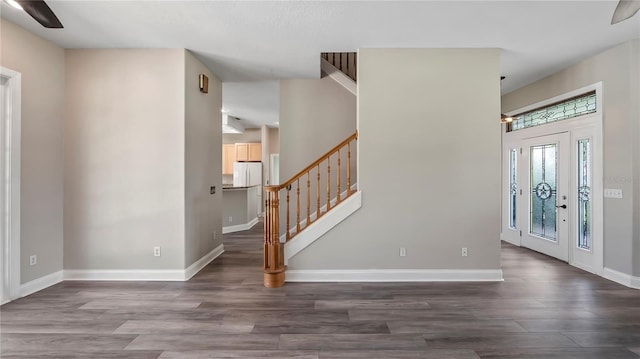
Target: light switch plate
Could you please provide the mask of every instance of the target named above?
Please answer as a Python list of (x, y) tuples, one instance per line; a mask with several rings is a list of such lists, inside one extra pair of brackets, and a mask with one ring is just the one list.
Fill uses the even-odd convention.
[(604, 197), (607, 198), (616, 198), (620, 199), (623, 198), (622, 190), (620, 189), (609, 189), (605, 188), (604, 191)]

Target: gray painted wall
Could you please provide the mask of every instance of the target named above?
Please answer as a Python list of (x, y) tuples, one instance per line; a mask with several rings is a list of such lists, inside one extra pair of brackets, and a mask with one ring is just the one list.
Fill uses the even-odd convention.
[[(499, 51), (490, 49), (465, 50), (461, 49), (360, 49), (358, 59), (358, 116), (359, 186), (363, 193), (362, 208), (289, 261), (289, 269), (500, 269), (500, 242), (500, 158)], [(288, 154), (287, 131), (302, 135), (304, 128), (289, 129), (284, 118), (286, 111), (281, 110), (281, 156)], [(399, 247), (407, 248), (407, 257), (398, 257)], [(461, 257), (461, 247), (468, 247), (469, 257)], [(284, 81), (281, 88), (288, 88)]]
[(280, 159), (280, 181), (284, 182), (353, 133), (356, 128), (356, 97), (330, 78), (326, 77), (319, 80), (315, 79), (296, 79), (280, 81), (280, 120), (279, 137)]
[[(223, 214), (222, 223), (224, 227), (245, 224), (248, 222), (249, 206), (247, 191), (247, 189), (225, 189), (223, 192)], [(232, 221), (229, 221), (229, 217), (231, 217)], [(255, 214), (255, 207), (254, 212)]]
[[(65, 53), (63, 49), (1, 18), (0, 24), (1, 48), (0, 66), (22, 73), (21, 162), (21, 257), (21, 283), (25, 283), (63, 269), (63, 169), (64, 157), (63, 140), (65, 68)], [(38, 255), (38, 263), (34, 266), (29, 266), (29, 255)]]
[(269, 128), (268, 130), (268, 134), (270, 146), (269, 151), (272, 155), (273, 154), (279, 153), (280, 149), (279, 130), (279, 128)]
[(640, 179), (638, 175), (640, 164), (640, 153), (639, 106), (638, 75), (640, 63), (640, 40), (635, 40), (612, 48), (537, 82), (502, 96), (502, 111), (507, 112), (598, 82), (603, 81), (604, 187), (623, 189), (624, 199), (604, 199), (604, 258), (606, 267), (628, 274), (640, 275), (640, 254), (634, 252), (640, 251)]
[[(220, 175), (222, 171), (222, 138), (221, 123), (222, 87), (221, 83), (210, 70), (204, 65), (189, 51), (184, 51), (185, 55), (185, 172), (185, 223), (186, 227), (185, 250), (185, 268), (189, 266), (222, 243), (222, 179)], [(200, 74), (205, 74), (209, 79), (209, 88), (207, 94), (200, 92), (198, 84)], [(216, 186), (216, 194), (210, 194), (210, 186)]]
[[(183, 49), (105, 50), (80, 49), (66, 51), (66, 97), (64, 185), (64, 269), (183, 269), (185, 262), (185, 54)], [(162, 257), (153, 257), (153, 246), (162, 246)]]
[[(279, 135), (280, 159), (279, 179), (282, 184), (356, 131), (356, 97), (330, 78), (312, 79), (280, 80), (280, 124)], [(317, 212), (317, 174), (314, 170), (311, 174), (309, 191), (311, 202), (309, 207), (310, 215)], [(307, 181), (305, 176), (300, 182), (300, 195), (301, 221), (307, 217)], [(327, 201), (327, 175), (326, 162), (320, 166), (321, 181), (320, 179), (321, 208)], [(291, 198), (290, 213), (290, 227), (295, 226), (297, 196), (297, 185), (293, 184), (290, 194)], [(336, 198), (336, 182), (337, 160), (334, 155), (331, 164), (331, 185), (330, 198)], [(341, 154), (341, 193), (346, 190), (347, 156), (344, 150)], [(357, 181), (356, 155), (356, 143), (352, 143), (352, 184)], [(285, 207), (281, 205), (281, 234), (286, 226), (286, 216)], [(280, 191), (282, 204), (286, 202), (286, 191)]]

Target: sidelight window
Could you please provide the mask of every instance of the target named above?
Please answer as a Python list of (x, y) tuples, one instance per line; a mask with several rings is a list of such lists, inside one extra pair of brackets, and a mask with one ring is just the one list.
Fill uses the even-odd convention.
[(578, 149), (578, 171), (577, 175), (578, 181), (577, 205), (578, 209), (578, 225), (577, 244), (580, 249), (591, 250), (591, 187), (592, 183), (591, 176), (591, 144), (589, 139), (582, 139), (577, 141)]

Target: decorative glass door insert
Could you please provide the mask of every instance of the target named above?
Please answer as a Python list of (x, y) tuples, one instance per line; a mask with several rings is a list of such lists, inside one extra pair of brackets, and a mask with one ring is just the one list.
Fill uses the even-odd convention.
[(527, 178), (523, 194), (524, 202), (520, 208), (526, 208), (526, 213), (520, 212), (526, 222), (521, 222), (522, 235), (521, 245), (565, 261), (569, 259), (569, 243), (570, 201), (570, 159), (571, 145), (569, 132), (560, 133), (523, 140), (523, 153), (520, 167), (523, 171), (521, 178)]
[(557, 190), (556, 186), (557, 180), (557, 144), (545, 144), (547, 145), (534, 146), (530, 147), (530, 179), (531, 183), (530, 202), (530, 234), (535, 235), (553, 241), (557, 241), (557, 218), (556, 214), (557, 196)]

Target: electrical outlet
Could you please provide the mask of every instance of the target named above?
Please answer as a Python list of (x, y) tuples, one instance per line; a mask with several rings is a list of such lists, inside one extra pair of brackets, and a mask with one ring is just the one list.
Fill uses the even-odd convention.
[(215, 194), (216, 192), (216, 188), (215, 186), (211, 186), (210, 189), (210, 194)]
[(216, 231), (212, 232), (212, 240), (215, 241), (216, 239), (216, 232), (214, 232)]
[(157, 246), (153, 248), (153, 253), (155, 257), (160, 257), (161, 255), (161, 247), (159, 246)]
[(401, 257), (405, 257), (406, 255), (406, 248), (404, 247), (400, 247), (399, 250), (399, 256)]
[(28, 258), (30, 259), (29, 264), (31, 266), (33, 266), (37, 264), (37, 255), (32, 255)]
[(232, 216), (229, 216), (228, 218), (228, 222), (231, 223), (232, 221)]
[(466, 257), (468, 254), (467, 247), (462, 247), (461, 252), (462, 257)]
[(607, 198), (616, 198), (620, 199), (624, 197), (623, 196), (622, 189), (609, 189), (605, 188), (604, 191), (604, 197)]

